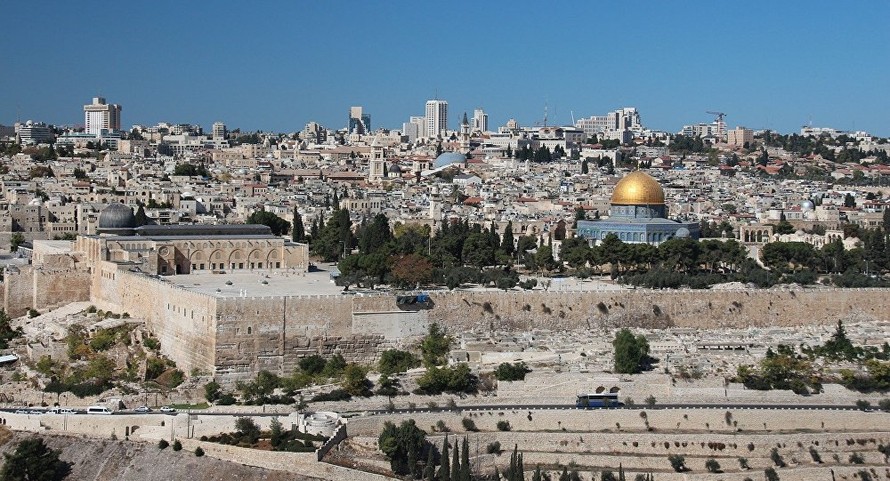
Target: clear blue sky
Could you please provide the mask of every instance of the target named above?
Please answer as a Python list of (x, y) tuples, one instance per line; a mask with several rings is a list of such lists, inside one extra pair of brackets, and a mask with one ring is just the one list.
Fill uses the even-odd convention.
[(158, 0), (149, 2), (3, 2), (0, 39), (0, 123), (10, 125), (18, 117), (60, 124), (83, 124), (82, 105), (98, 94), (123, 106), (123, 126), (163, 121), (197, 123), (207, 128), (217, 119), (232, 128), (295, 131), (312, 119), (332, 128), (344, 128), (349, 105), (363, 105), (376, 126), (398, 128), (411, 115), (422, 115), (425, 101), (436, 96), (449, 101), (449, 127), (456, 128), (459, 115), (481, 105), (489, 114), (492, 128), (513, 117), (526, 126), (542, 119), (545, 104), (549, 105), (549, 124), (569, 124), (571, 118), (603, 113), (624, 106), (637, 106), (647, 127), (675, 132), (684, 124), (713, 120), (706, 110), (726, 111), (728, 124), (793, 132), (804, 123), (890, 135), (890, 1), (851, 2), (699, 1), (462, 2), (371, 1), (189, 2)]

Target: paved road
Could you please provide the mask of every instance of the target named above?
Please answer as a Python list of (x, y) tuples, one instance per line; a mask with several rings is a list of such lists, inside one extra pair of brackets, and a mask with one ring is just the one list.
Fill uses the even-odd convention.
[[(708, 409), (713, 410), (741, 409), (754, 410), (796, 410), (819, 411), (855, 411), (859, 409), (852, 405), (795, 404), (657, 404), (651, 407), (645, 405), (621, 406), (610, 408), (590, 408), (590, 410), (609, 409), (640, 410)], [(492, 404), (483, 405), (459, 406), (455, 408), (442, 407), (432, 408), (397, 409), (392, 411), (384, 409), (347, 411), (342, 414), (405, 414), (454, 411), (525, 410), (539, 411), (546, 410), (559, 410), (574, 411), (580, 409), (570, 404)], [(279, 413), (269, 413), (258, 411), (226, 412), (208, 412), (204, 410), (180, 411), (194, 414), (226, 416), (281, 416), (287, 414)], [(138, 413), (131, 411), (117, 411), (112, 415), (170, 415), (178, 413), (162, 413), (156, 410), (149, 413)], [(45, 414), (47, 409), (2, 408), (1, 412), (12, 412), (24, 410), (29, 413), (40, 414)], [(75, 414), (86, 414), (82, 411)]]

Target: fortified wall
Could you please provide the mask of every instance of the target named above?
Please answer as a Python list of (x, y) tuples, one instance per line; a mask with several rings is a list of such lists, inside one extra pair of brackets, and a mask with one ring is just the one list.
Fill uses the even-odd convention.
[(638, 289), (599, 291), (433, 291), (428, 304), (399, 305), (395, 294), (355, 295), (248, 297), (225, 297), (180, 287), (163, 277), (151, 276), (114, 262), (97, 261), (91, 269), (30, 267), (9, 275), (3, 284), (4, 306), (12, 316), (24, 314), (28, 307), (51, 308), (69, 302), (88, 300), (101, 309), (145, 319), (149, 329), (161, 341), (161, 350), (186, 372), (196, 369), (215, 374), (222, 382), (250, 378), (263, 369), (282, 374), (290, 372), (302, 357), (312, 354), (330, 355), (338, 352), (351, 361), (373, 363), (382, 350), (411, 343), (424, 334), (431, 322), (438, 322), (452, 332), (526, 331), (533, 329), (560, 330), (585, 330), (620, 327), (671, 328), (730, 328), (834, 324), (837, 320), (866, 321), (890, 321), (890, 290), (814, 288), (755, 290), (648, 290)]

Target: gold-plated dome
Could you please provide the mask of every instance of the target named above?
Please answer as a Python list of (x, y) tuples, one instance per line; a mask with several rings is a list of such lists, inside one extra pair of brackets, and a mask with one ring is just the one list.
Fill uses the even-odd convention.
[(634, 171), (624, 177), (616, 185), (611, 200), (611, 204), (624, 205), (664, 205), (664, 192), (661, 186), (654, 178), (642, 171)]

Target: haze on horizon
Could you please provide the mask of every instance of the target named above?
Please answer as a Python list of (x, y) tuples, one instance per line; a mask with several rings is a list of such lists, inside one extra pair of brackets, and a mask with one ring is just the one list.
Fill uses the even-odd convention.
[(523, 126), (542, 121), (546, 104), (549, 124), (554, 125), (628, 106), (639, 108), (645, 126), (676, 133), (682, 125), (714, 120), (705, 110), (725, 111), (727, 125), (795, 133), (804, 123), (890, 136), (890, 59), (885, 52), (890, 36), (882, 21), (890, 14), (889, 2), (868, 1), (847, 5), (830, 2), (671, 2), (479, 3), (338, 2), (186, 5), (162, 0), (145, 9), (130, 3), (12, 3), (4, 6), (5, 28), (0, 34), (0, 46), (5, 51), (0, 79), (0, 124), (30, 119), (56, 124), (83, 124), (82, 106), (98, 95), (123, 106), (123, 127), (162, 121), (199, 124), (207, 128), (217, 119), (242, 130), (297, 131), (310, 120), (332, 128), (344, 128), (350, 105), (361, 105), (372, 117), (372, 127), (398, 128), (412, 115), (422, 115), (425, 100), (436, 97), (449, 101), (449, 128), (455, 128), (461, 113), (484, 107), (494, 128), (515, 117)]

